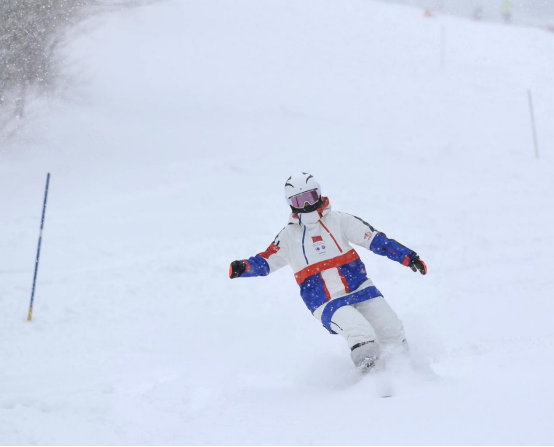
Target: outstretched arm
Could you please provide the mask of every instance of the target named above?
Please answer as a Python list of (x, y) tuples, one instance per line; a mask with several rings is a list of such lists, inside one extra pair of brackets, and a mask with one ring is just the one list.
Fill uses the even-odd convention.
[(230, 264), (229, 277), (232, 279), (239, 277), (250, 277), (265, 276), (289, 264), (288, 257), (288, 249), (285, 241), (281, 236), (283, 232), (281, 232), (270, 245), (267, 250), (247, 259), (234, 261)]
[(370, 250), (377, 254), (388, 257), (390, 259), (398, 262), (405, 266), (410, 267), (414, 272), (418, 271), (423, 275), (427, 274), (427, 269), (426, 265), (419, 257), (416, 252), (406, 247), (393, 239), (389, 239), (385, 233), (377, 232), (370, 245)]
[(384, 256), (403, 265), (411, 268), (414, 272), (418, 271), (424, 275), (427, 273), (427, 268), (424, 262), (422, 262), (416, 252), (401, 244), (393, 239), (389, 239), (384, 233), (378, 231), (369, 224), (358, 217), (343, 213), (341, 213), (343, 220), (343, 226), (346, 238), (353, 243), (362, 246), (379, 255)]

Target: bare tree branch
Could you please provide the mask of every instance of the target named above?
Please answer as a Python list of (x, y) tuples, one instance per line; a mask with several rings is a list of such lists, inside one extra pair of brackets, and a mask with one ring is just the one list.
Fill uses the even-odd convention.
[(155, 2), (157, 0), (0, 0), (0, 130), (13, 119), (20, 120), (25, 116), (25, 108), (31, 94), (50, 94), (57, 88), (63, 76), (63, 65), (59, 50), (68, 39), (69, 30), (90, 17), (126, 8), (139, 6)]

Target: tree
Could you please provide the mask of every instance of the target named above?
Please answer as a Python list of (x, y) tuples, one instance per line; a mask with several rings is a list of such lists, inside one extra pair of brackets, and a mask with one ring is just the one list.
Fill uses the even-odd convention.
[(59, 50), (70, 36), (69, 30), (84, 20), (94, 15), (115, 10), (123, 7), (136, 6), (151, 2), (154, 0), (0, 0), (0, 129), (12, 120), (20, 120), (24, 117), (28, 100), (35, 95), (48, 94), (55, 90), (63, 76), (63, 66)]

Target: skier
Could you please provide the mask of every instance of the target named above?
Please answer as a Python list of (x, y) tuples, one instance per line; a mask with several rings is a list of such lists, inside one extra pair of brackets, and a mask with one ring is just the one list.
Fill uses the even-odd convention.
[(501, 14), (504, 19), (504, 22), (508, 24), (511, 23), (512, 19), (512, 13), (513, 7), (514, 5), (513, 0), (503, 0), (502, 4), (501, 5)]
[(473, 19), (476, 21), (481, 21), (483, 18), (483, 12), (484, 14), (483, 7), (480, 5), (476, 7), (473, 13)]
[(331, 210), (330, 199), (321, 195), (320, 185), (312, 175), (302, 172), (290, 176), (285, 183), (285, 197), (292, 210), (288, 223), (266, 250), (248, 259), (233, 261), (230, 266), (229, 278), (266, 276), (287, 265), (292, 266), (303, 300), (308, 308), (330, 333), (342, 335), (347, 341), (354, 364), (362, 372), (369, 372), (375, 367), (384, 367), (384, 352), (407, 351), (403, 324), (367, 275), (365, 267), (355, 250), (351, 247), (350, 242), (386, 257), (425, 275), (428, 268), (415, 252), (376, 230), (369, 224), (356, 216)]

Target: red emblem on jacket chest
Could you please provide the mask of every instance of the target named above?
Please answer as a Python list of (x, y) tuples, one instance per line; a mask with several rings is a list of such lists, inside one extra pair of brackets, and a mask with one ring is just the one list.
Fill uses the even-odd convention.
[(312, 236), (313, 243), (322, 242), (324, 242), (322, 237), (320, 236)]

